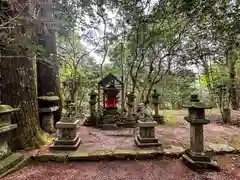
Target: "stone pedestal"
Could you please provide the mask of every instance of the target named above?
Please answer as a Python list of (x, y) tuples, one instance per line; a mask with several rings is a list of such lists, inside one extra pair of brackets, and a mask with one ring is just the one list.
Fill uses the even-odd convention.
[(58, 137), (55, 141), (50, 147), (51, 149), (58, 150), (76, 150), (79, 146), (81, 142), (81, 140), (77, 134), (77, 125), (79, 122), (79, 120), (76, 120), (72, 118), (66, 117), (64, 117), (60, 120), (62, 121), (57, 122), (56, 127), (58, 130)]
[(119, 127), (124, 127), (126, 123), (127, 119), (127, 117), (123, 115), (122, 115), (118, 117), (118, 121), (119, 120), (117, 124)]
[(126, 122), (124, 126), (127, 128), (135, 128), (136, 126), (136, 120), (133, 116), (133, 112), (134, 104), (135, 95), (131, 93), (127, 95), (128, 102), (127, 103), (128, 107), (127, 118)]
[(116, 124), (116, 118), (117, 112), (117, 108), (106, 108), (104, 112), (103, 113), (102, 120), (103, 120), (102, 122), (101, 129), (106, 130), (114, 130), (118, 128), (118, 126)]
[(185, 120), (190, 123), (190, 147), (183, 156), (183, 160), (188, 164), (190, 168), (198, 169), (201, 168), (214, 168), (219, 169), (219, 167), (217, 163), (211, 160), (211, 157), (204, 152), (204, 142), (203, 129), (203, 125), (210, 123), (210, 121), (206, 119), (205, 118), (205, 109), (210, 108), (212, 108), (200, 102), (197, 95), (192, 95), (189, 104), (184, 105), (183, 107), (188, 108), (189, 113), (188, 117), (185, 117)]
[(13, 130), (17, 128), (17, 124), (11, 124), (11, 112), (13, 112), (18, 110), (20, 109), (14, 109), (10, 106), (6, 105), (0, 105), (0, 175), (1, 175), (9, 170), (22, 161), (23, 161), (24, 157), (19, 153), (12, 153), (10, 149), (8, 144), (9, 138), (8, 133)]
[(104, 115), (103, 118), (103, 123), (101, 127), (101, 129), (106, 130), (114, 130), (118, 129), (118, 126), (116, 124), (116, 120), (114, 115)]
[(154, 121), (145, 122), (141, 121), (138, 121), (138, 128), (139, 128), (137, 136), (135, 138), (135, 142), (137, 146), (142, 147), (160, 146), (161, 146), (161, 144), (157, 138), (156, 139), (155, 132), (155, 126), (158, 124)]

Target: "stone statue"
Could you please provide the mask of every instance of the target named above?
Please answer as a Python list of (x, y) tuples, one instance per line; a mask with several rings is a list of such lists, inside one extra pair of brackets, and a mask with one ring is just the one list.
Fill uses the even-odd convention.
[(138, 106), (137, 111), (137, 116), (138, 120), (142, 121), (143, 122), (152, 121), (151, 114), (150, 116), (149, 110), (144, 103), (140, 103)]

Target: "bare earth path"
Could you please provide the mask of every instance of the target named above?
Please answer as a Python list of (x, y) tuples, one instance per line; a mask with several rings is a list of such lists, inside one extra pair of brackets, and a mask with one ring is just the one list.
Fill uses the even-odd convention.
[[(19, 171), (2, 179), (5, 180), (156, 180), (240, 180), (240, 156), (228, 155), (214, 157), (218, 161), (222, 170), (221, 172), (212, 172), (198, 173), (190, 170), (178, 159), (169, 159), (165, 157), (163, 160), (129, 161), (96, 162), (68, 163), (64, 164), (50, 163), (41, 164), (41, 163), (30, 164)], [(134, 142), (133, 135), (133, 129), (121, 129), (113, 131), (103, 131), (99, 129), (89, 127), (79, 126), (78, 133), (83, 142), (78, 149), (78, 151), (82, 152), (84, 151), (90, 153), (95, 150), (110, 150), (127, 148), (128, 149), (137, 149)], [(204, 132), (205, 146), (206, 150), (221, 151), (221, 150), (230, 152), (233, 150), (240, 152), (240, 128), (228, 125), (223, 125), (216, 123), (218, 121), (219, 113), (214, 111), (207, 114), (212, 123), (204, 126)], [(172, 145), (179, 147), (185, 148), (189, 146), (189, 125), (185, 121), (183, 117), (187, 115), (187, 110), (173, 111), (172, 110), (163, 112), (166, 121), (166, 125), (160, 125), (156, 127), (156, 135), (163, 144), (164, 149)], [(27, 152), (25, 153), (29, 155), (38, 155), (51, 153), (46, 146), (39, 149)], [(240, 117), (239, 112), (237, 112), (234, 117)]]
[[(134, 141), (133, 129), (122, 129), (110, 131), (103, 131), (103, 130), (90, 127), (79, 126), (78, 131), (79, 136), (82, 140), (82, 143), (79, 147), (78, 151), (92, 152), (93, 151), (100, 150), (129, 149), (138, 149), (135, 144)], [(212, 112), (207, 111), (207, 117), (211, 120), (210, 124), (204, 126), (204, 131), (205, 149), (211, 151), (209, 150), (217, 151), (221, 150), (225, 151), (240, 150), (240, 128), (235, 126), (218, 124), (216, 122), (219, 117), (219, 112), (215, 109), (211, 111)], [(183, 119), (187, 114), (187, 110), (163, 110), (165, 111), (160, 113), (164, 115), (166, 123), (165, 125), (158, 125), (156, 128), (156, 135), (160, 140), (164, 148), (168, 148), (172, 145), (184, 148), (185, 150), (189, 145), (189, 124)], [(39, 150), (35, 150), (27, 153), (38, 155), (50, 153), (46, 145)], [(235, 117), (239, 117), (236, 114)]]
[(58, 164), (56, 163), (47, 163), (43, 164), (39, 163), (31, 164), (25, 167), (21, 170), (2, 179), (3, 180), (240, 180), (240, 157), (228, 156), (224, 156), (218, 158), (221, 165), (223, 169), (221, 172), (206, 172), (198, 173), (188, 169), (179, 159), (173, 159), (165, 158), (161, 160), (130, 161), (95, 162), (75, 163)]

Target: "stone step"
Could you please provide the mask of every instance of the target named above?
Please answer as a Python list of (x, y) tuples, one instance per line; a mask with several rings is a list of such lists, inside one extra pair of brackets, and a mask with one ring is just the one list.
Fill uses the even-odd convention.
[(0, 174), (2, 174), (8, 170), (13, 167), (22, 160), (23, 160), (24, 156), (22, 154), (18, 153), (14, 153), (10, 155), (4, 159), (0, 161)]
[(27, 156), (25, 157), (19, 162), (14, 166), (6, 171), (2, 174), (0, 175), (0, 179), (1, 178), (8, 175), (9, 174), (10, 174), (17, 171), (25, 166), (31, 159), (31, 157)]

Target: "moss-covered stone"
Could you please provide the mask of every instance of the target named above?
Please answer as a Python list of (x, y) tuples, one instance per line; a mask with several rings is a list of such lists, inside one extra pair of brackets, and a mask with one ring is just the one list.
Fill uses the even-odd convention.
[(37, 98), (40, 100), (47, 101), (57, 101), (61, 99), (57, 96), (41, 96)]
[(65, 153), (61, 153), (57, 154), (55, 152), (54, 154), (50, 154), (38, 155), (32, 158), (35, 160), (42, 162), (47, 162), (51, 161), (58, 162), (66, 162), (68, 159), (68, 155)]
[(12, 108), (10, 105), (0, 104), (0, 114), (13, 112), (19, 110), (19, 108)]

